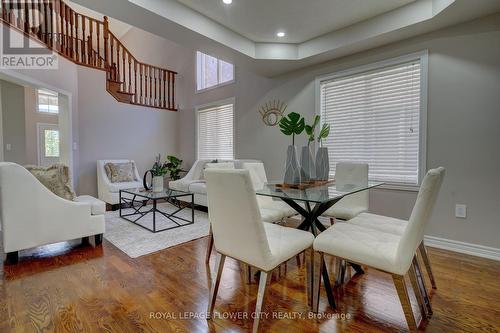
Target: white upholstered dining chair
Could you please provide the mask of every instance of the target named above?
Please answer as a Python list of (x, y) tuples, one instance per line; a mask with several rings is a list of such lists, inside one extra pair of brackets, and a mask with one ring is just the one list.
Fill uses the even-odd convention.
[[(216, 276), (212, 283), (208, 307), (208, 319), (212, 317), (218, 289), (221, 279), (225, 258), (230, 257), (260, 270), (260, 279), (255, 314), (260, 314), (270, 272), (284, 262), (311, 247), (314, 238), (311, 233), (270, 223), (263, 223), (259, 209), (255, 192), (248, 170), (214, 170), (205, 171), (207, 185), (209, 218), (211, 223), (215, 247), (217, 252), (216, 269)], [(253, 332), (258, 332), (259, 316), (255, 315)]]
[[(368, 211), (369, 205), (369, 191), (363, 191), (345, 197), (325, 212), (323, 215), (331, 218), (332, 225), (335, 218), (345, 220), (349, 220), (361, 213)], [(363, 186), (367, 186), (368, 182), (368, 164), (360, 163), (340, 162), (336, 164), (335, 180), (336, 186), (342, 187), (348, 185)]]
[[(355, 223), (357, 218), (352, 219), (349, 223), (335, 224), (319, 235), (314, 242), (315, 255), (317, 252), (320, 258), (319, 262), (323, 261), (324, 254), (331, 255), (355, 263), (372, 267), (391, 274), (405, 315), (408, 326), (411, 332), (417, 332), (417, 325), (408, 295), (404, 276), (408, 273), (422, 313), (422, 318), (432, 315), (432, 309), (423, 281), (415, 254), (423, 239), (425, 226), (428, 222), (437, 198), (445, 173), (445, 169), (441, 167), (436, 169), (429, 170), (422, 183), (416, 202), (409, 220), (400, 234), (386, 232)], [(321, 264), (315, 271), (315, 276), (313, 288), (313, 312), (318, 310)]]

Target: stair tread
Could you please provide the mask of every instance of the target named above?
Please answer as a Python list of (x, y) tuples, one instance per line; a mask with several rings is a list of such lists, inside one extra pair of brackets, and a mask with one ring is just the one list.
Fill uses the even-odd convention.
[(118, 93), (130, 95), (134, 95), (136, 94), (124, 91), (118, 90), (116, 92)]

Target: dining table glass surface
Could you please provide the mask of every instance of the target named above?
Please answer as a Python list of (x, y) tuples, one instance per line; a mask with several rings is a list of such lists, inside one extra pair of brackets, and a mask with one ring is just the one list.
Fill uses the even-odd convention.
[(346, 184), (339, 186), (333, 182), (331, 183), (304, 189), (286, 188), (278, 186), (278, 183), (268, 183), (263, 186), (263, 188), (255, 190), (257, 195), (267, 196), (275, 198), (315, 203), (323, 203), (338, 199), (348, 195), (363, 191), (364, 191), (384, 184), (381, 182), (369, 181), (366, 185), (360, 185)]

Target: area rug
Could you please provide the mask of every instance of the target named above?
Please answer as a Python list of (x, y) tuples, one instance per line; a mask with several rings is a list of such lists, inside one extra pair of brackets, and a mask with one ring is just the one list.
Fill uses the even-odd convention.
[[(106, 224), (106, 229), (104, 238), (132, 258), (136, 258), (193, 240), (209, 235), (209, 229), (208, 214), (201, 211), (195, 210), (195, 223), (193, 224), (161, 232), (154, 233), (123, 219), (119, 215), (119, 211), (107, 212), (105, 216)], [(173, 224), (159, 213), (156, 217), (157, 228), (160, 229)], [(152, 227), (152, 214), (148, 214), (137, 222), (149, 227)], [(166, 203), (158, 204), (158, 208), (165, 212), (172, 212), (177, 208), (172, 205)], [(191, 209), (187, 208), (178, 213), (178, 216), (191, 220)], [(150, 209), (151, 206), (146, 206), (142, 210)], [(123, 212), (132, 212), (129, 209)]]

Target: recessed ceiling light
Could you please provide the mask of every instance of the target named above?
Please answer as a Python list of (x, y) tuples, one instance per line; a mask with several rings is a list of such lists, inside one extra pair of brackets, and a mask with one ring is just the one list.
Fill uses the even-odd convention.
[(232, 0), (222, 0), (224, 4), (231, 4), (232, 2)]
[(285, 32), (281, 31), (280, 31), (276, 33), (277, 37), (281, 37), (280, 38), (285, 36), (286, 35)]

